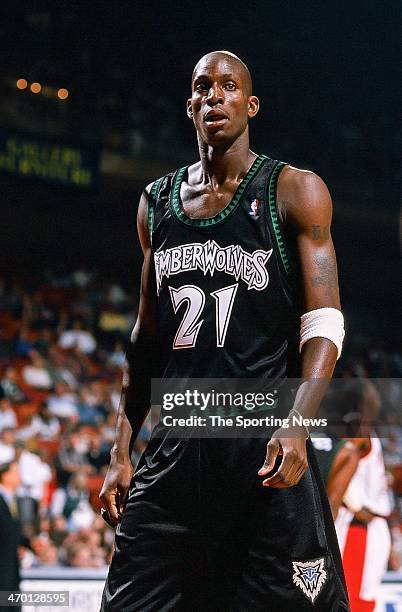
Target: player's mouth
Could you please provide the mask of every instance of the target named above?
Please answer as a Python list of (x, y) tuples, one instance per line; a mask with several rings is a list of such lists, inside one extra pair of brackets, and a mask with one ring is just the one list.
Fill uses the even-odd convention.
[(228, 119), (228, 116), (222, 111), (215, 110), (211, 110), (205, 115), (204, 120), (208, 127), (219, 128), (223, 126)]

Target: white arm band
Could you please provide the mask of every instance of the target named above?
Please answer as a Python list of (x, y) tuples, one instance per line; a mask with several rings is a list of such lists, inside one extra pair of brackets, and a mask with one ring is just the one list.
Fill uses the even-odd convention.
[(335, 308), (329, 307), (325, 307), (307, 312), (301, 316), (300, 345), (299, 349), (300, 353), (304, 344), (309, 340), (315, 337), (321, 337), (329, 339), (336, 345), (338, 351), (337, 360), (341, 356), (342, 346), (345, 333), (344, 328), (344, 318), (342, 312)]

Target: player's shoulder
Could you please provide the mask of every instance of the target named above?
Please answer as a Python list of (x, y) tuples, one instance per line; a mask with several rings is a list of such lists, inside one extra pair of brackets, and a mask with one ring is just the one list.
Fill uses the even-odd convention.
[(168, 172), (156, 178), (146, 185), (143, 190), (143, 194), (149, 199), (151, 196), (155, 197), (160, 189), (170, 185), (177, 172), (182, 169), (179, 167)]
[(140, 199), (138, 209), (138, 222), (145, 227), (148, 222), (150, 207), (155, 206), (158, 197), (161, 191), (168, 189), (169, 191), (173, 178), (179, 169), (175, 169), (151, 181), (143, 188)]
[(289, 164), (286, 164), (283, 168), (279, 176), (278, 189), (287, 190), (299, 197), (307, 196), (309, 197), (319, 195), (317, 196), (327, 195), (329, 192), (326, 184), (324, 181), (318, 174), (311, 170), (299, 168)]
[(286, 163), (280, 173), (277, 186), (277, 203), (281, 217), (300, 227), (317, 223), (321, 223), (329, 224), (332, 216), (332, 200), (328, 189), (323, 179), (313, 171), (299, 168)]

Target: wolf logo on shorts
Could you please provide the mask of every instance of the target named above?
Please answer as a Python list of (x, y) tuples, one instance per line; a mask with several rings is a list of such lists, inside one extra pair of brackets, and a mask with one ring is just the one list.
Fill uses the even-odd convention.
[(317, 597), (326, 581), (327, 577), (327, 573), (324, 567), (324, 558), (320, 558), (312, 561), (302, 562), (292, 562), (293, 568), (294, 569), (293, 580), (294, 584), (299, 587), (307, 598), (313, 603)]

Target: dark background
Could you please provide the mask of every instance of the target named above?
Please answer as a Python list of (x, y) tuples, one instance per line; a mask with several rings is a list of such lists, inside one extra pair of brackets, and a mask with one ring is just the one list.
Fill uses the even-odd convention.
[[(329, 186), (334, 202), (334, 238), (337, 251), (343, 306), (354, 335), (367, 334), (394, 348), (400, 343), (400, 273), (399, 236), (402, 130), (399, 120), (400, 108), (402, 10), (399, 2), (284, 2), (268, 0), (256, 2), (156, 2), (150, 1), (78, 3), (64, 2), (2, 2), (1, 25), (0, 129), (97, 151), (100, 161), (99, 183), (90, 190), (80, 190), (4, 174), (0, 175), (3, 244), (0, 271), (4, 275), (23, 274), (28, 280), (47, 268), (62, 273), (81, 267), (100, 269), (105, 276), (122, 282), (133, 296), (137, 294), (141, 256), (136, 235), (136, 206), (143, 185), (181, 164), (193, 162), (197, 156), (193, 127), (184, 114), (192, 68), (201, 55), (213, 49), (227, 49), (239, 55), (250, 67), (262, 108), (251, 126), (252, 149), (319, 173)], [(70, 94), (67, 100), (15, 88), (16, 80), (22, 77), (54, 89), (66, 87)]]

